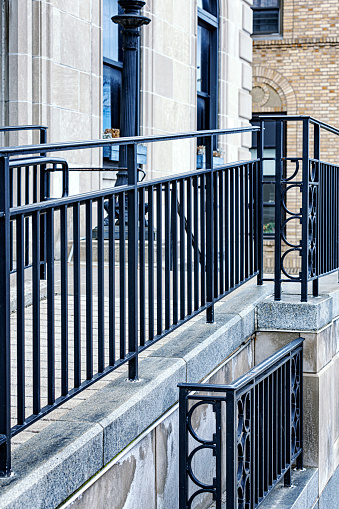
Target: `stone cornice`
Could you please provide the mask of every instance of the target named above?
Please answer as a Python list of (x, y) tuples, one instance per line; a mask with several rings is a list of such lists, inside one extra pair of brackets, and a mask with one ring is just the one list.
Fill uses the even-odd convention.
[(327, 45), (334, 46), (339, 45), (339, 37), (325, 37), (321, 38), (313, 37), (305, 38), (285, 39), (269, 39), (265, 40), (261, 39), (253, 39), (253, 44), (255, 49), (260, 47), (277, 46), (306, 46), (323, 45)]

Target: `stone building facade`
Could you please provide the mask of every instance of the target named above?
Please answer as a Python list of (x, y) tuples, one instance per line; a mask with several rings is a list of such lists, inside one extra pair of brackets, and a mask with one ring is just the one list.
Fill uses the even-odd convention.
[[(0, 116), (2, 125), (41, 124), (49, 126), (48, 141), (58, 141), (102, 138), (103, 130), (103, 48), (105, 6), (109, 5), (117, 8), (117, 0), (73, 0), (3, 0), (1, 7), (1, 55)], [(250, 36), (252, 29), (251, 0), (148, 0), (142, 13), (152, 19), (150, 25), (142, 28), (140, 55), (140, 134), (145, 135), (195, 130), (197, 126), (197, 42), (199, 11), (217, 8), (217, 79), (210, 87), (217, 90), (217, 115), (214, 127), (220, 128), (247, 125), (251, 117), (252, 59), (252, 44)], [(196, 145), (185, 142), (163, 144), (159, 149), (149, 145), (146, 167), (147, 177), (151, 178), (173, 172), (188, 171), (196, 166)], [(248, 136), (237, 135), (220, 141), (225, 160), (238, 160), (248, 156), (251, 141)], [(83, 174), (75, 172), (72, 176), (71, 187), (72, 193), (112, 184), (109, 174), (89, 173)], [(66, 157), (72, 166), (93, 167), (102, 165), (102, 152), (93, 149), (91, 156), (87, 150), (80, 158), (69, 152)], [(11, 138), (11, 144), (31, 142), (26, 133)]]
[[(253, 36), (253, 114), (283, 113), (290, 115), (309, 115), (338, 128), (338, 115), (339, 85), (338, 79), (339, 65), (339, 40), (338, 36), (339, 20), (339, 4), (337, 0), (327, 0), (323, 2), (312, 0), (255, 0), (254, 5), (260, 7), (253, 15), (259, 17), (259, 24)], [(335, 136), (325, 132), (321, 132), (321, 159), (333, 163), (338, 163), (338, 144)], [(291, 125), (286, 136), (287, 157), (300, 157), (302, 135), (301, 130)], [(273, 271), (273, 242), (267, 238), (265, 242), (266, 257), (265, 269), (268, 273)], [(296, 189), (288, 193), (289, 210), (297, 210), (300, 205), (301, 193)], [(300, 271), (300, 259), (292, 256), (287, 264), (292, 274)], [(299, 225), (289, 226), (289, 235), (292, 242), (299, 238)], [(269, 26), (269, 19), (275, 12), (278, 16), (276, 26)], [(286, 171), (292, 173), (296, 167), (291, 165)]]

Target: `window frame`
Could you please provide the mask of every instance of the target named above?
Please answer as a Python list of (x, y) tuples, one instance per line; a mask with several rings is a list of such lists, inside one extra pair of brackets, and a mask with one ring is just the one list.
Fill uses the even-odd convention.
[[(278, 0), (279, 5), (277, 6), (279, 7), (256, 7), (253, 5), (251, 6), (253, 13), (253, 31), (252, 35), (256, 38), (265, 37), (272, 35), (273, 36), (281, 36), (282, 34), (282, 16), (283, 0)], [(254, 23), (255, 13), (257, 12), (261, 12), (263, 11), (278, 12), (278, 30), (276, 31), (254, 31)]]
[(197, 7), (197, 25), (206, 28), (209, 32), (210, 37), (209, 56), (209, 88), (208, 92), (197, 91), (197, 99), (200, 97), (208, 100), (209, 105), (208, 110), (207, 129), (212, 129), (217, 128), (218, 116), (218, 88), (219, 54), (218, 52), (219, 48), (219, 2), (215, 0), (216, 4), (216, 16), (205, 10), (200, 7)]

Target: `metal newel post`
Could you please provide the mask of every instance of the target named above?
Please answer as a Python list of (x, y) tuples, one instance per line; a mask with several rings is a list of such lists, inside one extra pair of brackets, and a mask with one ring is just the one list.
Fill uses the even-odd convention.
[(10, 205), (9, 200), (10, 194), (9, 157), (0, 157), (0, 178), (1, 182), (0, 203), (0, 240), (2, 248), (0, 251), (0, 271), (2, 278), (0, 289), (0, 477), (9, 475), (11, 467), (11, 432), (10, 409), (10, 220), (9, 211)]
[(263, 282), (263, 164), (264, 142), (264, 136), (263, 121), (260, 121), (260, 131), (257, 131), (257, 157), (259, 160), (259, 169), (257, 177), (258, 189), (258, 205), (257, 214), (258, 222), (257, 243), (256, 249), (258, 277), (257, 278), (257, 284), (262, 286)]
[[(40, 279), (46, 280), (46, 221), (46, 216), (45, 214), (41, 217), (40, 230), (40, 236), (41, 240), (40, 249), (40, 258), (41, 262), (40, 267)], [(46, 166), (45, 164), (40, 165), (40, 201), (45, 201), (50, 195), (49, 175), (47, 175)], [(47, 128), (40, 128), (40, 144), (44, 144), (47, 143)], [(46, 156), (46, 153), (41, 153), (40, 156)]]
[(282, 128), (282, 120), (276, 120), (276, 150), (275, 173), (275, 266), (274, 289), (275, 300), (281, 301), (281, 218), (282, 196), (282, 154), (282, 137), (283, 133)]
[(303, 138), (302, 181), (302, 263), (301, 300), (303, 302), (307, 302), (308, 284), (308, 278), (309, 262), (308, 258), (309, 246), (309, 119), (303, 119)]
[(214, 198), (214, 192), (213, 187), (214, 183), (213, 166), (213, 137), (212, 135), (206, 138), (205, 146), (206, 154), (206, 168), (211, 170), (206, 175), (206, 288), (207, 296), (206, 294), (207, 304), (207, 323), (214, 323), (214, 241)]
[[(144, 0), (119, 0), (119, 5), (125, 10), (124, 14), (113, 16), (112, 21), (122, 26), (123, 44), (122, 42), (123, 56), (122, 87), (121, 100), (120, 129), (120, 133), (121, 137), (132, 137), (136, 135), (136, 114), (138, 99), (137, 80), (138, 64), (138, 41), (140, 34), (140, 26), (149, 24), (151, 20), (148, 18), (140, 15), (140, 11), (145, 4)], [(121, 145), (119, 155), (119, 163), (120, 169), (117, 175), (117, 180), (116, 185), (126, 185), (128, 180), (127, 173), (127, 147)]]

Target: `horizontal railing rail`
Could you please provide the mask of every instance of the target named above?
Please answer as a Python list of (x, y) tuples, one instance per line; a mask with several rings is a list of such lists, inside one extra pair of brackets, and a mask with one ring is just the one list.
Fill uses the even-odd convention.
[[(339, 137), (339, 129), (308, 116), (266, 115), (255, 119), (262, 127), (264, 122), (275, 122), (275, 175), (273, 179), (275, 186), (275, 228), (274, 239), (275, 243), (274, 278), (276, 300), (281, 300), (281, 285), (285, 282), (296, 282), (301, 284), (301, 301), (308, 301), (308, 285), (311, 281), (313, 296), (319, 296), (319, 277), (326, 275), (339, 270), (339, 254), (338, 250), (339, 236), (339, 220), (338, 165), (322, 161), (320, 137), (323, 131)], [(264, 157), (265, 129), (258, 145), (263, 166), (271, 158)], [(300, 267), (299, 273), (293, 273), (288, 262), (293, 256)], [(283, 148), (285, 135), (290, 142), (285, 145), (286, 157)], [(335, 138), (332, 142), (333, 147), (337, 146), (339, 139)], [(294, 154), (289, 153), (293, 146)]]
[[(0, 173), (3, 184), (0, 203), (0, 240), (4, 248), (0, 254), (0, 268), (5, 280), (0, 289), (0, 344), (3, 354), (0, 360), (0, 463), (0, 470), (6, 475), (10, 469), (10, 438), (67, 400), (124, 363), (128, 363), (128, 375), (130, 379), (138, 378), (138, 354), (205, 309), (209, 323), (214, 320), (214, 303), (254, 276), (261, 277), (260, 266), (261, 225), (260, 160), (244, 161), (213, 168), (213, 136), (250, 131), (259, 128), (243, 128), (234, 130), (220, 130), (160, 137), (119, 139), (118, 144), (126, 144), (128, 167), (128, 184), (117, 187), (71, 196), (43, 199), (34, 203), (10, 203), (11, 167), (28, 154), (31, 161), (41, 150), (41, 146), (6, 148), (0, 149)], [(206, 169), (138, 183), (137, 175), (136, 146), (138, 142), (197, 138), (203, 134), (206, 147)], [(100, 140), (94, 142), (68, 143), (43, 146), (51, 161), (60, 161), (54, 157), (56, 150), (99, 147), (116, 140)], [(47, 300), (41, 300), (41, 259), (46, 260)], [(25, 270), (25, 240), (29, 234), (30, 270)], [(16, 312), (10, 317), (10, 297), (16, 301)], [(32, 296), (32, 305), (26, 308), (25, 295), (29, 291)], [(11, 255), (16, 273), (10, 273)], [(11, 252), (10, 231), (15, 242)], [(46, 250), (41, 251), (42, 239)]]
[(302, 469), (303, 439), (302, 430), (303, 408), (303, 357), (303, 338), (298, 338), (249, 371), (229, 385), (179, 383), (179, 509), (188, 509), (193, 508), (193, 503), (208, 502), (207, 495), (216, 502), (216, 509), (222, 509), (222, 497), (226, 491), (226, 509), (258, 507), (273, 488), (283, 477), (286, 486), (291, 486), (291, 469), (293, 464)]

